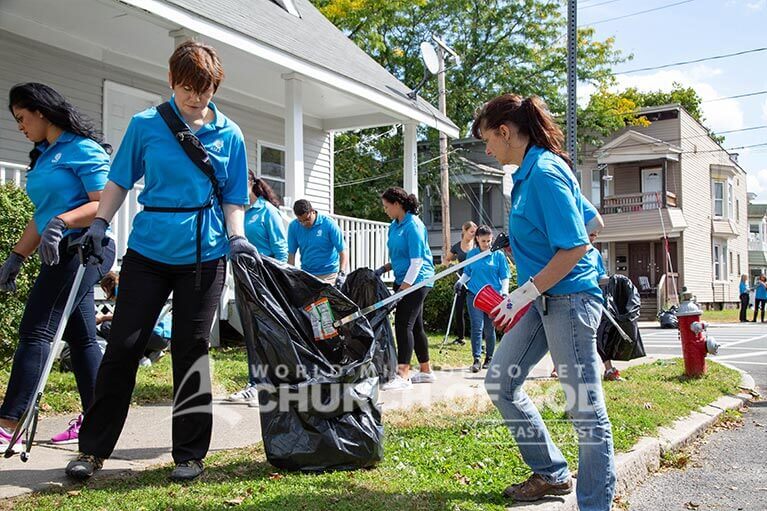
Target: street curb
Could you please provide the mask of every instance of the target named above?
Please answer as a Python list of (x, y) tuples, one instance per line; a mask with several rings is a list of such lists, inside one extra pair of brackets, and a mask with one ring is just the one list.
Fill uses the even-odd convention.
[[(671, 426), (659, 428), (658, 437), (641, 437), (630, 451), (615, 455), (617, 477), (615, 496), (623, 495), (635, 488), (660, 468), (661, 459), (664, 454), (678, 450), (690, 443), (704, 433), (725, 411), (739, 408), (753, 398), (752, 393), (740, 393), (733, 396), (724, 396), (685, 417), (674, 422)], [(578, 511), (575, 491), (565, 497), (557, 497), (531, 504), (521, 503), (508, 506), (506, 509), (544, 511)], [(754, 379), (747, 372), (724, 363), (717, 363), (738, 371), (741, 375), (740, 389), (755, 391)]]

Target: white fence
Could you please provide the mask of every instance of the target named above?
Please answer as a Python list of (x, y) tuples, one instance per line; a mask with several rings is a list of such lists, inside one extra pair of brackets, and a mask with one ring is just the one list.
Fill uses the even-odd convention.
[(0, 161), (0, 184), (4, 184), (7, 182), (11, 182), (20, 188), (24, 188), (26, 183), (26, 172), (27, 166), (18, 164)]

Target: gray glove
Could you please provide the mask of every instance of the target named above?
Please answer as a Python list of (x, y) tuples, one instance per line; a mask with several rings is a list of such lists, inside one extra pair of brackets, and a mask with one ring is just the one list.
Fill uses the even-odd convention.
[(106, 231), (109, 226), (108, 222), (104, 219), (96, 216), (91, 225), (82, 237), (80, 243), (83, 248), (87, 251), (90, 250), (93, 255), (99, 258), (102, 256), (103, 250), (103, 242), (106, 236)]
[(231, 261), (241, 257), (248, 257), (260, 263), (261, 261), (261, 257), (256, 247), (249, 242), (244, 236), (236, 235), (229, 238), (229, 257)]
[(16, 278), (25, 259), (22, 255), (12, 251), (0, 268), (0, 291), (11, 292), (11, 293), (16, 291)]
[(457, 294), (463, 293), (462, 292), (464, 288), (464, 283), (459, 280), (455, 282), (454, 288), (454, 292)]
[(386, 265), (385, 265), (378, 268), (374, 271), (374, 274), (378, 277), (380, 277), (387, 272), (386, 267)]
[(340, 290), (342, 286), (343, 286), (345, 282), (347, 277), (346, 273), (342, 270), (340, 270), (337, 275), (337, 277), (335, 283), (335, 287), (339, 289)]
[(50, 266), (55, 265), (59, 263), (59, 245), (63, 236), (63, 233), (66, 228), (66, 224), (61, 218), (54, 216), (47, 224), (41, 235), (41, 241), (38, 248), (38, 252), (43, 263)]

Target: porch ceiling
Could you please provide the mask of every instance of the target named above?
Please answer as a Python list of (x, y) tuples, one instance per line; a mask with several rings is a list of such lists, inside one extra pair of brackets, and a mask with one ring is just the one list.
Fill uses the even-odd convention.
[[(604, 215), (605, 228), (601, 232), (598, 239), (599, 242), (606, 242), (646, 240), (656, 240), (663, 236), (663, 227), (670, 238), (679, 237), (687, 227), (687, 223), (681, 210), (677, 208), (664, 208), (660, 209), (624, 213), (620, 213)], [(662, 224), (660, 215), (664, 215)]]
[[(0, 4), (0, 28), (16, 34), (163, 82), (167, 80), (167, 60), (175, 46), (171, 33), (195, 23), (197, 38), (211, 43), (217, 48), (224, 64), (227, 76), (216, 96), (239, 105), (282, 118), (285, 114), (286, 101), (283, 75), (296, 72), (276, 50), (257, 52), (247, 44), (250, 39), (192, 14), (167, 5), (161, 14), (127, 4), (147, 3), (160, 10), (161, 2), (102, 0), (68, 0), (64, 2), (46, 2), (31, 0), (3, 0)], [(424, 109), (412, 108), (373, 91), (365, 97), (363, 87), (353, 91), (354, 87), (343, 88), (315, 76), (300, 74), (303, 81), (303, 108), (305, 124), (322, 130), (339, 130), (388, 125), (404, 122), (420, 122), (447, 132), (453, 138), (458, 134), (454, 125), (443, 122)], [(172, 18), (191, 22), (185, 25)], [(350, 81), (346, 76), (339, 80)]]

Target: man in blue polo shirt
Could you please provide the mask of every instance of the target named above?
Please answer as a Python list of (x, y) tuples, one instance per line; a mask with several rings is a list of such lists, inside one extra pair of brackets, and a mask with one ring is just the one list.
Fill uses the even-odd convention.
[(301, 258), (301, 269), (328, 283), (341, 286), (345, 279), (348, 266), (348, 254), (342, 232), (336, 222), (331, 218), (316, 211), (308, 200), (302, 199), (295, 202), (293, 209), (297, 218), (290, 223), (288, 230), (288, 263), (294, 266), (296, 252), (300, 250)]

